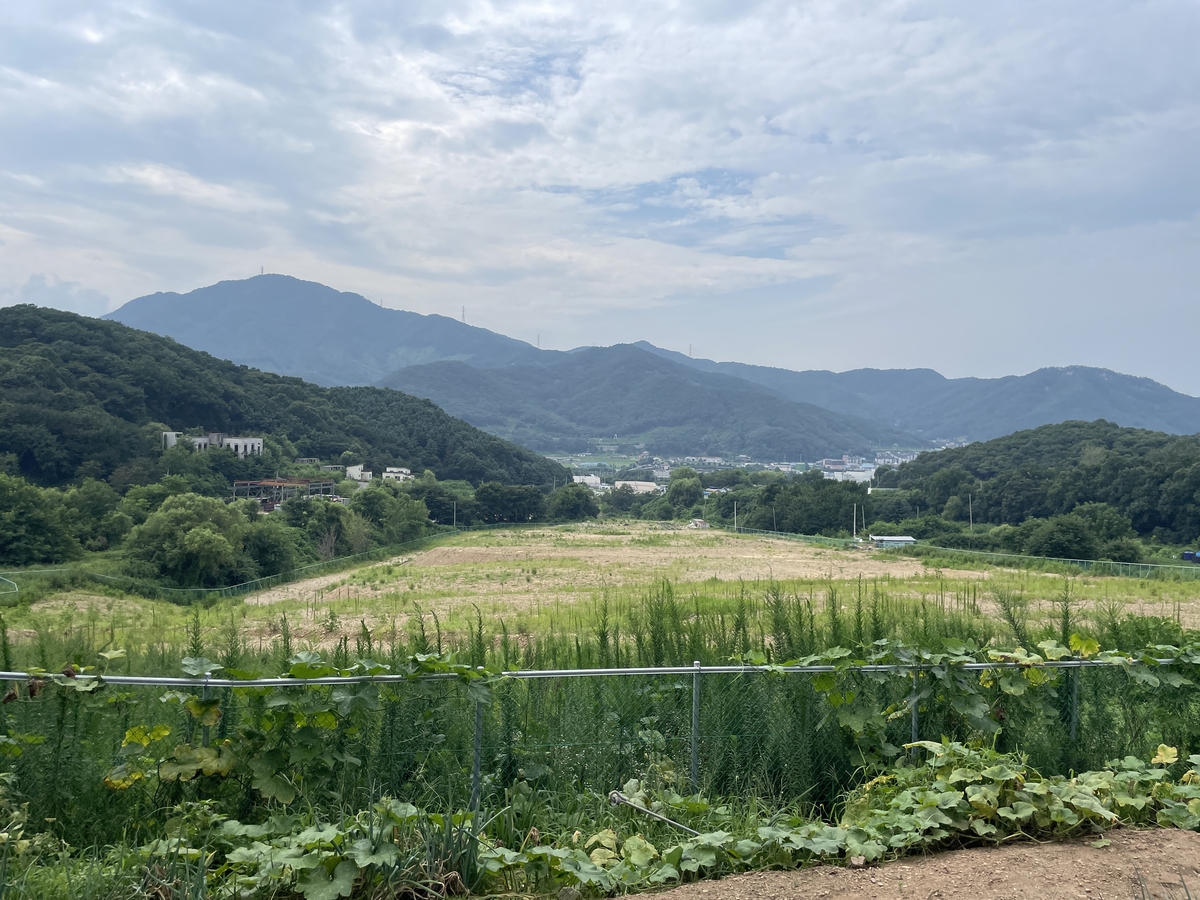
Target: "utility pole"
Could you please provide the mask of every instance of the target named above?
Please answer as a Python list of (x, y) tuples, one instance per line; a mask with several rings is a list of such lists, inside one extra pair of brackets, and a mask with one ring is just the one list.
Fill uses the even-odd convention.
[(973, 533), (973, 511), (972, 496), (973, 495), (969, 494), (969, 507), (970, 529)]
[(737, 502), (735, 499), (734, 504), (734, 512), (733, 514), (735, 535), (737, 532)]
[(857, 505), (855, 502), (852, 517), (853, 521), (852, 528), (852, 538), (856, 540), (857, 525), (857, 521), (858, 517), (857, 512)]
[(455, 528), (457, 527), (456, 518), (456, 501), (452, 501), (453, 511), (452, 515), (453, 517), (453, 527)]

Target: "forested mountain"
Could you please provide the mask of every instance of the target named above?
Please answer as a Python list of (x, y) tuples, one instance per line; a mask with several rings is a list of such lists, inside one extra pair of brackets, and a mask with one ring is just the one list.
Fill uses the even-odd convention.
[[(1200, 439), (1118, 426), (1102, 420), (1045, 426), (956, 449), (926, 454), (880, 477), (877, 483), (912, 491), (902, 502), (941, 514), (949, 520), (966, 520), (969, 511), (976, 523), (1019, 525), (1029, 519), (1067, 514), (1087, 504), (1102, 502), (1129, 519), (1136, 534), (1176, 544), (1200, 538)], [(893, 521), (916, 512), (907, 508), (888, 512)], [(877, 494), (872, 498), (887, 504), (887, 494)]]
[(400, 369), (380, 383), (429, 399), (473, 424), (520, 443), (546, 450), (584, 448), (588, 438), (616, 435), (623, 441), (644, 442), (650, 451), (661, 454), (708, 452), (721, 455), (743, 454), (768, 459), (811, 459), (893, 445), (910, 446), (918, 443), (912, 436), (854, 417), (834, 413), (809, 404), (793, 402), (759, 386), (721, 374), (702, 373), (629, 345), (578, 350), (544, 366), (511, 366), (484, 371), (461, 363), (443, 362)]
[(136, 328), (170, 337), (187, 346), (266, 371), (296, 376), (321, 385), (371, 385), (399, 367), (448, 359), (458, 360), (483, 368), (553, 359), (559, 354), (443, 316), (427, 315), (381, 307), (361, 296), (283, 275), (265, 275), (237, 281), (225, 281), (184, 294), (160, 293), (137, 298), (104, 317)]
[[(239, 281), (226, 281), (185, 294), (160, 293), (132, 300), (105, 318), (174, 338), (187, 346), (245, 365), (302, 378), (323, 385), (406, 384), (493, 432), (543, 448), (566, 447), (586, 436), (629, 432), (616, 420), (610, 429), (604, 416), (583, 420), (531, 401), (529, 392), (451, 367), (439, 372), (427, 365), (454, 360), (476, 369), (557, 365), (580, 353), (551, 351), (446, 317), (382, 308), (361, 296), (283, 275), (266, 275)], [(948, 379), (930, 369), (895, 370), (803, 371), (691, 358), (641, 341), (640, 349), (692, 370), (739, 380), (741, 391), (765, 388), (788, 400), (874, 423), (865, 431), (907, 436), (900, 443), (917, 446), (940, 440), (983, 440), (1045, 424), (1101, 418), (1124, 425), (1178, 434), (1200, 433), (1200, 399), (1181, 394), (1151, 380), (1088, 367), (1046, 368), (1020, 377)], [(657, 439), (688, 454), (728, 445), (726, 425), (715, 420), (700, 430), (664, 419)], [(745, 446), (789, 446), (784, 456), (795, 457), (790, 421), (770, 422), (784, 430), (767, 441), (750, 438)], [(818, 424), (810, 415), (803, 428), (817, 427), (812, 446), (826, 446), (823, 433), (863, 433), (865, 426)], [(610, 384), (624, 379), (621, 354), (599, 358), (617, 367), (605, 372), (593, 365), (589, 375)], [(461, 391), (468, 381), (501, 406), (486, 409), (480, 400)], [(828, 449), (836, 455), (862, 447), (861, 442)], [(391, 374), (407, 367), (423, 367), (404, 376)], [(637, 422), (641, 434), (653, 430), (644, 422)]]
[(165, 338), (123, 325), (24, 304), (0, 309), (0, 460), (41, 485), (62, 484), (83, 476), (137, 481), (137, 470), (155, 455), (164, 429), (183, 431), (199, 428), (243, 435), (271, 435), (290, 444), (299, 455), (335, 459), (348, 452), (352, 460), (378, 468), (388, 464), (431, 470), (440, 478), (542, 485), (566, 479), (567, 472), (551, 461), (449, 416), (430, 402), (385, 389), (369, 387), (327, 388), (223, 361)]
[(793, 400), (880, 422), (929, 440), (986, 440), (1020, 430), (1071, 420), (1106, 419), (1127, 426), (1183, 434), (1200, 433), (1200, 399), (1179, 393), (1152, 380), (1089, 367), (1044, 368), (1023, 376), (949, 379), (930, 369), (892, 370), (860, 369), (839, 373), (827, 371), (801, 371), (693, 358), (642, 342), (637, 345), (661, 356), (704, 371), (727, 374), (767, 387)]

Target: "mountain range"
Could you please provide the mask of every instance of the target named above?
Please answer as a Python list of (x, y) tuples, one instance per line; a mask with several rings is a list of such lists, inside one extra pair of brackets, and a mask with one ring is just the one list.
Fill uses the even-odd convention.
[(847, 453), (865, 453), (876, 447), (911, 446), (919, 441), (911, 435), (853, 416), (794, 401), (739, 378), (683, 366), (632, 345), (579, 349), (542, 365), (514, 365), (491, 370), (451, 361), (402, 368), (379, 384), (433, 400), (453, 415), (514, 442), (547, 450), (587, 450), (590, 437), (619, 437), (622, 444), (643, 444), (659, 455), (746, 455), (758, 459), (812, 459)]
[(694, 358), (647, 343), (565, 351), (541, 350), (527, 343), (443, 316), (425, 315), (382, 307), (358, 295), (280, 275), (264, 275), (240, 281), (226, 281), (184, 294), (160, 293), (138, 298), (106, 316), (134, 327), (169, 336), (191, 347), (243, 364), (328, 385), (380, 384), (426, 398), (487, 431), (544, 451), (582, 449), (590, 438), (616, 436), (665, 453), (739, 453), (772, 458), (832, 456), (879, 446), (928, 447), (938, 442), (985, 440), (1023, 429), (1070, 420), (1106, 419), (1122, 425), (1179, 434), (1200, 433), (1200, 401), (1148, 379), (1090, 367), (1045, 368), (1023, 376), (949, 379), (930, 369), (803, 371)]

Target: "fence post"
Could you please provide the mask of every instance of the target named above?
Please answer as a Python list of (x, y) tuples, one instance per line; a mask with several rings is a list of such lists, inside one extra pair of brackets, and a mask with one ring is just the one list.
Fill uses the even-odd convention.
[[(202, 689), (202, 700), (207, 703), (211, 698), (211, 688), (207, 683), (211, 673), (205, 672), (205, 679), (206, 683)], [(202, 728), (202, 746), (207, 747), (210, 745), (210, 726), (204, 725)], [(205, 707), (205, 715), (207, 716), (208, 711)]]
[(913, 682), (913, 698), (911, 704), (911, 742), (916, 743), (919, 739), (918, 691), (919, 687), (919, 666), (913, 668), (912, 672)]
[[(478, 811), (481, 794), (482, 740), (484, 707), (482, 699), (477, 699), (474, 705), (474, 726), (472, 772), (472, 784), (470, 804), (470, 810)], [(482, 671), (482, 666), (478, 668)]]
[(693, 676), (692, 703), (690, 760), (690, 780), (693, 793), (697, 793), (699, 789), (699, 744), (700, 710), (701, 662), (697, 659), (694, 663), (695, 670)]
[(1081, 667), (1076, 665), (1072, 673), (1072, 687), (1070, 717), (1070, 739), (1073, 745), (1077, 743), (1077, 732), (1079, 712), (1079, 681), (1081, 674)]

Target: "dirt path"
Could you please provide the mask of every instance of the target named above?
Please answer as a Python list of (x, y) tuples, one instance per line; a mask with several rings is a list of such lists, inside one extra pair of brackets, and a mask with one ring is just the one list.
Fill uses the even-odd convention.
[(1099, 850), (1084, 842), (1038, 844), (1029, 843), (948, 852), (856, 870), (828, 866), (795, 871), (765, 872), (684, 886), (658, 895), (663, 900), (844, 900), (949, 900), (954, 897), (975, 900), (1180, 900), (1200, 897), (1200, 833), (1166, 829), (1116, 831), (1107, 835), (1112, 844)]

